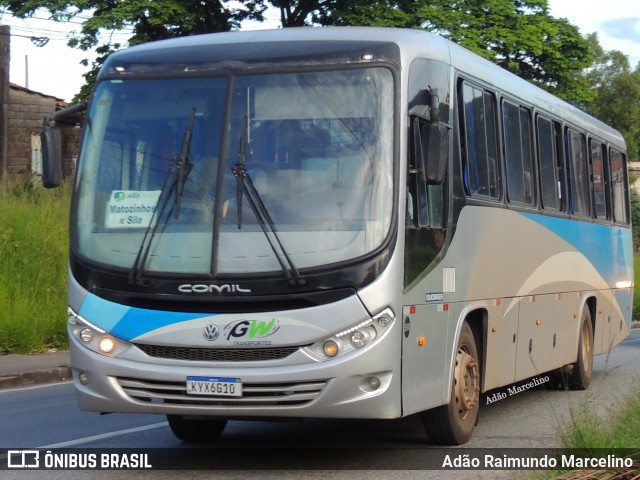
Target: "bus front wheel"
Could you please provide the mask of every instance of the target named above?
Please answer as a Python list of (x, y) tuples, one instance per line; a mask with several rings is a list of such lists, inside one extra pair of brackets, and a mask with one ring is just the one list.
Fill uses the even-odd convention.
[(480, 368), (475, 340), (470, 326), (465, 322), (462, 327), (458, 343), (452, 385), (450, 403), (421, 413), (423, 424), (429, 439), (433, 443), (457, 445), (465, 443), (470, 439), (478, 419), (480, 390)]
[(169, 414), (167, 417), (170, 428), (174, 435), (181, 440), (188, 443), (195, 442), (207, 442), (216, 440), (221, 435), (227, 424), (227, 420), (223, 419), (202, 419), (186, 418), (181, 415), (173, 415)]

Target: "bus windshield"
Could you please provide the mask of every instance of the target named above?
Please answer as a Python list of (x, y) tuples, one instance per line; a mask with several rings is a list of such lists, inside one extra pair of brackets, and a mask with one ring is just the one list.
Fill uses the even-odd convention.
[[(137, 267), (147, 274), (232, 274), (274, 272), (283, 269), (274, 236), (297, 269), (307, 269), (357, 259), (379, 247), (389, 232), (393, 202), (393, 78), (389, 69), (374, 67), (347, 70), (198, 78), (102, 80), (97, 86), (86, 125), (77, 178), (71, 234), (75, 254), (107, 266), (129, 269)], [(263, 208), (274, 228), (268, 230), (252, 202)], [(250, 182), (255, 195), (246, 195), (245, 182)]]

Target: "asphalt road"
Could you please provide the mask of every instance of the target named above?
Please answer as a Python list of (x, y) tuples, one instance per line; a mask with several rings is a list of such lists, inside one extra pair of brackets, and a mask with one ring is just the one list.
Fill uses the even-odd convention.
[[(390, 468), (374, 474), (376, 478), (412, 479), (423, 478), (446, 478), (448, 473), (453, 478), (513, 478), (509, 472), (483, 471), (461, 473), (409, 470), (416, 455), (428, 448), (419, 419), (415, 416), (393, 421), (311, 420), (301, 423), (230, 422), (219, 441), (207, 447), (229, 453), (229, 462), (235, 462), (232, 468), (243, 468), (243, 456), (246, 452), (246, 465), (251, 471), (238, 470), (215, 472), (168, 472), (163, 478), (264, 478), (348, 478), (352, 480), (371, 478), (373, 468)], [(102, 415), (78, 411), (72, 384), (66, 383), (0, 391), (0, 456), (3, 449), (30, 448), (51, 449), (73, 447), (104, 449), (109, 448), (155, 448), (186, 449), (186, 445), (174, 438), (163, 416), (120, 414)], [(571, 408), (587, 409), (604, 415), (640, 381), (640, 329), (633, 329), (631, 335), (609, 354), (595, 357), (594, 374), (590, 390), (581, 392), (548, 390), (537, 388), (510, 395), (505, 388), (506, 398), (488, 404), (484, 398), (479, 423), (472, 439), (464, 448), (503, 448), (560, 447), (559, 430), (567, 422)], [(1, 478), (83, 478), (81, 472), (57, 471), (2, 471)], [(281, 458), (274, 464), (277, 471), (262, 471), (250, 460), (259, 450), (275, 449)], [(326, 452), (329, 448), (332, 455), (305, 455), (304, 471), (287, 471), (287, 452)], [(108, 474), (110, 479), (129, 478), (132, 472), (103, 472), (91, 472), (92, 477)], [(136, 472), (136, 478), (157, 478), (157, 472)], [(350, 457), (349, 472), (341, 471), (345, 464), (340, 459)], [(188, 470), (193, 467), (187, 459), (179, 467)], [(336, 462), (336, 470), (331, 469), (326, 462)], [(361, 466), (352, 458), (362, 458)]]

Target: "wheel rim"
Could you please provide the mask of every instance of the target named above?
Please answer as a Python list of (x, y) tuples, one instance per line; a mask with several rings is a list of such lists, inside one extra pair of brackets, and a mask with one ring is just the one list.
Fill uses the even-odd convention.
[(472, 411), (477, 406), (479, 395), (479, 371), (478, 364), (474, 358), (462, 347), (458, 351), (456, 359), (456, 364), (454, 380), (455, 380), (455, 398), (457, 410), (459, 415), (462, 420), (466, 420)]

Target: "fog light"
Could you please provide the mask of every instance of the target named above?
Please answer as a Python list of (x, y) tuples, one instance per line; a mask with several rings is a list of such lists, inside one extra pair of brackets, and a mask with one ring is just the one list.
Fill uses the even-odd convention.
[(93, 334), (92, 330), (88, 328), (83, 328), (80, 332), (79, 336), (81, 340), (82, 341), (86, 343), (90, 342), (93, 338)]
[(377, 390), (381, 386), (381, 382), (379, 378), (377, 377), (369, 377), (368, 380), (369, 387), (373, 390)]
[(84, 386), (88, 385), (89, 381), (89, 377), (87, 373), (85, 372), (81, 372), (78, 377), (81, 384)]
[(109, 337), (104, 337), (101, 341), (100, 339), (99, 347), (102, 352), (107, 353), (111, 353), (115, 348), (115, 343), (113, 339)]
[(326, 342), (325, 342), (323, 346), (323, 350), (324, 354), (328, 357), (333, 357), (337, 354), (339, 349), (337, 344), (334, 340), (330, 340)]

